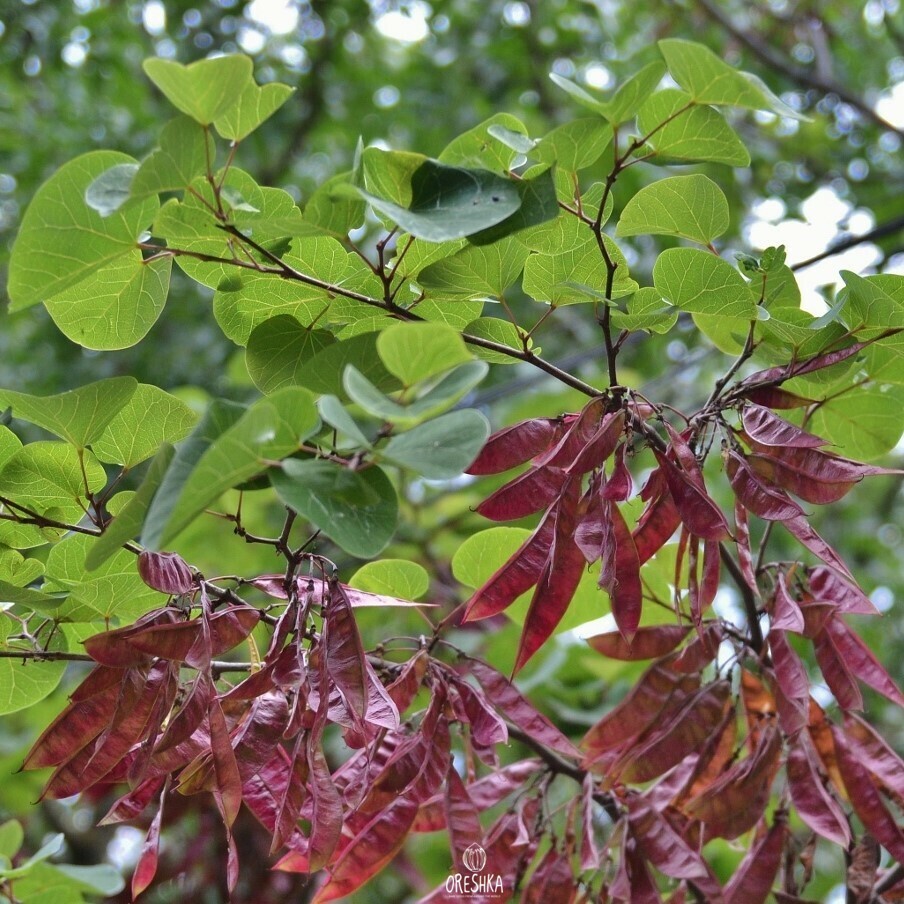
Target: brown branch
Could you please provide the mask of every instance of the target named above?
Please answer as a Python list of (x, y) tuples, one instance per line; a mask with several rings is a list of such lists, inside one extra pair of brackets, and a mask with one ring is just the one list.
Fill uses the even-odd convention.
[(834, 80), (792, 64), (783, 56), (774, 51), (752, 28), (742, 28), (734, 24), (720, 6), (710, 0), (696, 0), (698, 7), (712, 20), (720, 26), (768, 66), (804, 88), (814, 89), (824, 94), (834, 94), (843, 102), (858, 112), (861, 116), (883, 129), (904, 138), (904, 129), (896, 126), (880, 115), (862, 99)]
[[(51, 662), (59, 661), (68, 662), (84, 662), (96, 664), (96, 660), (87, 654), (74, 653), (63, 651), (41, 650), (0, 650), (0, 659), (9, 659), (20, 660), (24, 662), (30, 661)], [(250, 672), (254, 665), (249, 662), (234, 662), (226, 660), (215, 660), (210, 664), (214, 674), (221, 674), (227, 672)]]
[(753, 649), (759, 654), (764, 650), (764, 639), (759, 619), (759, 614), (753, 589), (747, 583), (738, 565), (724, 544), (719, 543), (720, 558), (739, 590), (747, 619), (750, 635), (750, 642)]
[(805, 260), (792, 265), (791, 270), (796, 271), (801, 270), (827, 258), (840, 254), (856, 246), (883, 238), (887, 236), (896, 234), (904, 229), (904, 214), (887, 222), (878, 225), (868, 232), (858, 236), (851, 236), (832, 245), (824, 251)]
[[(588, 771), (571, 764), (518, 727), (507, 721), (508, 732), (510, 736), (533, 750), (553, 772), (569, 777), (582, 786)], [(613, 797), (609, 793), (596, 792), (593, 799), (602, 806), (612, 821), (616, 822), (622, 816)]]
[[(324, 281), (297, 270), (232, 225), (219, 227), (245, 243), (276, 266), (267, 271), (286, 279), (300, 282), (323, 290), (329, 294), (341, 296), (382, 310), (391, 316), (404, 321), (419, 322), (423, 319), (416, 314), (389, 301), (374, 298)], [(520, 350), (485, 338), (463, 333), (462, 337), (466, 343), (502, 354), (530, 364), (583, 394), (593, 397), (601, 395), (599, 390), (528, 350)]]
[(904, 865), (898, 864), (886, 872), (876, 883), (873, 887), (871, 900), (876, 900), (886, 891), (890, 889), (904, 878)]

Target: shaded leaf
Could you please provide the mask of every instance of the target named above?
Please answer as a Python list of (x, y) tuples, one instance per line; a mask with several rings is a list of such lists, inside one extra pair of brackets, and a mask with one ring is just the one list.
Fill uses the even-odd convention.
[(702, 745), (723, 718), (730, 691), (729, 685), (724, 680), (705, 687), (687, 699), (679, 709), (666, 718), (659, 717), (646, 733), (639, 738), (613, 768), (623, 781), (635, 783), (646, 781), (662, 774)]
[(325, 460), (307, 459), (287, 459), (271, 473), (271, 482), (282, 500), (352, 555), (367, 558), (377, 555), (389, 542), (395, 530), (398, 512), (396, 491), (383, 471), (378, 466), (355, 472)]
[(768, 636), (768, 640), (776, 676), (775, 693), (779, 721), (783, 731), (790, 737), (807, 725), (809, 708), (809, 679), (802, 663), (780, 629), (773, 624)]
[(678, 625), (652, 625), (638, 628), (629, 643), (620, 631), (609, 632), (585, 638), (589, 645), (606, 657), (625, 661), (637, 661), (661, 657), (672, 651), (688, 634), (690, 627)]
[(844, 812), (826, 784), (825, 778), (820, 774), (819, 757), (807, 732), (802, 732), (792, 740), (786, 762), (786, 770), (791, 797), (798, 814), (807, 826), (818, 834), (844, 847), (849, 845), (851, 836), (848, 821)]
[(473, 659), (469, 665), (469, 670), (483, 687), (489, 698), (511, 721), (527, 734), (550, 749), (570, 758), (576, 758), (580, 756), (579, 752), (560, 730), (532, 705), (511, 681), (487, 664)]
[(164, 802), (168, 786), (166, 786), (161, 794), (157, 810), (152, 820), (143, 844), (131, 881), (131, 889), (132, 897), (136, 898), (140, 895), (150, 886), (157, 872), (159, 853), (160, 833), (164, 810)]
[(777, 876), (788, 831), (787, 816), (784, 812), (778, 811), (770, 828), (749, 850), (738, 867), (724, 891), (726, 904), (765, 904)]
[(359, 190), (362, 196), (373, 208), (412, 235), (431, 242), (443, 242), (469, 235), (496, 225), (511, 216), (521, 206), (521, 198), (515, 183), (485, 170), (474, 170), (448, 166), (426, 158), (421, 158), (421, 162), (410, 174), (410, 199), (406, 207), (370, 191)]
[(866, 768), (855, 755), (849, 746), (843, 731), (839, 728), (833, 725), (831, 731), (834, 742), (838, 766), (849, 798), (854, 810), (873, 837), (888, 850), (897, 861), (904, 859), (904, 834), (881, 800), (880, 794)]
[(690, 880), (706, 896), (706, 900), (718, 904), (723, 901), (722, 890), (706, 861), (684, 841), (663, 816), (655, 810), (643, 796), (635, 793), (627, 796), (629, 834), (635, 839), (641, 852), (660, 872), (673, 878)]
[(725, 771), (711, 786), (685, 804), (684, 809), (687, 814), (703, 821), (708, 835), (732, 839), (746, 831), (760, 819), (768, 802), (772, 782), (779, 763), (781, 748), (781, 737), (775, 725), (767, 724), (761, 733), (756, 749), (753, 754)]
[(459, 476), (473, 461), (489, 434), (489, 425), (485, 417), (476, 410), (466, 409), (447, 413), (391, 438), (380, 453), (389, 461), (410, 469), (430, 479), (448, 479)]

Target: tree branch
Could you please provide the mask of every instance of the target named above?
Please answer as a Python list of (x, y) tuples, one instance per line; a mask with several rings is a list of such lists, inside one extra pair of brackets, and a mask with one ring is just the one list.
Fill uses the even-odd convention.
[[(269, 271), (283, 278), (300, 282), (323, 290), (329, 294), (341, 296), (379, 309), (400, 320), (418, 322), (423, 319), (413, 312), (399, 306), (392, 302), (374, 298), (321, 280), (297, 270), (233, 226), (227, 225), (220, 228), (249, 246), (274, 264), (277, 269)], [(602, 395), (599, 390), (528, 350), (520, 350), (485, 338), (463, 333), (462, 337), (466, 343), (502, 354), (529, 364), (547, 373), (566, 385), (590, 397)]]
[[(63, 651), (41, 650), (0, 650), (0, 659), (11, 659), (25, 662), (33, 660), (43, 662), (83, 662), (97, 664), (95, 660), (90, 655)], [(215, 675), (230, 672), (250, 672), (254, 665), (249, 662), (234, 662), (226, 660), (215, 660), (211, 662), (211, 667)]]
[(764, 640), (754, 593), (744, 578), (738, 565), (724, 544), (719, 543), (720, 558), (739, 590), (747, 619), (750, 635), (751, 646), (758, 654), (762, 652), (764, 645)]
[(862, 99), (835, 81), (792, 64), (783, 56), (775, 52), (762, 38), (759, 34), (750, 28), (744, 29), (734, 24), (726, 13), (713, 0), (696, 0), (697, 5), (709, 17), (768, 66), (802, 87), (816, 90), (824, 94), (834, 94), (843, 102), (855, 110), (863, 117), (883, 129), (904, 138), (904, 129), (897, 127), (879, 114)]
[[(507, 721), (509, 735), (534, 751), (553, 772), (572, 778), (577, 784), (582, 785), (587, 774), (585, 770), (568, 762), (516, 726)], [(620, 818), (621, 814), (614, 800), (610, 794), (599, 792), (594, 794), (594, 798), (605, 810), (614, 823)]]
[(878, 225), (868, 232), (858, 236), (851, 236), (832, 245), (824, 251), (805, 260), (792, 265), (790, 269), (797, 271), (805, 268), (825, 259), (842, 253), (858, 245), (878, 240), (887, 236), (896, 234), (904, 229), (904, 214), (886, 222)]

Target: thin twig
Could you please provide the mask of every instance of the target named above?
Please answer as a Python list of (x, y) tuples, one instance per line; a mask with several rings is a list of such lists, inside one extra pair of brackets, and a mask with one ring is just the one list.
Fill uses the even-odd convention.
[[(553, 772), (572, 778), (577, 784), (582, 785), (587, 774), (586, 770), (570, 763), (512, 723), (507, 722), (509, 736), (517, 740), (533, 750)], [(612, 796), (608, 793), (596, 792), (593, 799), (602, 806), (611, 820), (615, 822), (622, 816)]]
[(864, 118), (869, 120), (884, 130), (892, 132), (904, 139), (904, 129), (896, 126), (883, 117), (862, 98), (856, 95), (837, 82), (792, 64), (783, 56), (774, 51), (753, 28), (742, 28), (736, 25), (721, 8), (710, 0), (696, 0), (697, 4), (706, 15), (752, 52), (772, 70), (779, 72), (792, 81), (805, 88), (813, 89), (825, 94), (834, 94), (844, 103), (854, 109)]
[[(97, 663), (90, 655), (63, 651), (41, 650), (0, 650), (0, 659), (13, 659), (25, 662), (30, 661), (54, 662), (56, 661)], [(234, 672), (248, 672), (253, 668), (253, 664), (249, 662), (234, 662), (226, 660), (215, 660), (210, 664), (215, 673)]]
[(758, 655), (764, 649), (764, 639), (759, 619), (759, 613), (757, 609), (756, 600), (753, 590), (747, 583), (739, 567), (725, 545), (720, 542), (719, 547), (721, 560), (737, 586), (742, 600), (747, 618), (751, 645)]
[(851, 236), (830, 246), (825, 250), (809, 258), (792, 265), (790, 269), (797, 271), (808, 267), (827, 258), (840, 254), (854, 247), (881, 239), (887, 236), (896, 234), (904, 229), (904, 214), (879, 225), (866, 233), (858, 236)]

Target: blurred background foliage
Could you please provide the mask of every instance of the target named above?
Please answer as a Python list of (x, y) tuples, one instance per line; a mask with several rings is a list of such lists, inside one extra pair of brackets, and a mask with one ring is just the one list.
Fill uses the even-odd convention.
[[(851, 243), (850, 249), (798, 270), (806, 304), (814, 311), (831, 301), (839, 270), (904, 273), (904, 14), (897, 0), (467, 0), (434, 2), (255, 0), (104, 2), (100, 0), (0, 0), (0, 283), (21, 214), (38, 186), (64, 162), (94, 148), (114, 148), (141, 158), (151, 150), (157, 130), (172, 112), (140, 72), (141, 59), (155, 54), (187, 63), (215, 52), (243, 51), (254, 56), (258, 82), (285, 81), (298, 89), (286, 105), (241, 147), (239, 164), (262, 182), (287, 189), (301, 204), (331, 175), (350, 168), (357, 141), (437, 155), (452, 138), (499, 111), (513, 113), (535, 138), (580, 112), (547, 77), (552, 71), (604, 92), (649, 60), (660, 38), (683, 37), (703, 42), (728, 62), (759, 74), (776, 93), (812, 119), (799, 123), (764, 114), (738, 116), (736, 125), (754, 158), (750, 169), (700, 168), (719, 182), (732, 204), (732, 222), (718, 249), (727, 257), (785, 243), (791, 264), (804, 262), (835, 243)], [(242, 399), (252, 394), (241, 354), (216, 328), (204, 290), (175, 275), (170, 304), (144, 343), (118, 353), (90, 353), (65, 340), (38, 306), (10, 317), (4, 299), (0, 316), (0, 385), (40, 393), (60, 391), (100, 377), (126, 372), (202, 403), (207, 393)], [(898, 478), (867, 481), (815, 523), (841, 551), (886, 617), (857, 626), (891, 672), (904, 658), (904, 551)], [(25, 817), (33, 840), (52, 827), (66, 831), (75, 863), (111, 859), (127, 867), (137, 854), (132, 830), (93, 830), (105, 800), (32, 808), (42, 777), (34, 774), (7, 780), (36, 731), (61, 706), (61, 693), (22, 714), (6, 718), (0, 741), (0, 814)], [(442, 604), (467, 594), (451, 575), (450, 560), (464, 539), (488, 524), (469, 510), (487, 489), (418, 484), (405, 487), (406, 525), (387, 555), (419, 561), (431, 572), (431, 599)], [(635, 665), (605, 662), (567, 638), (526, 669), (524, 685), (538, 703), (579, 734), (638, 677)], [(635, 337), (622, 355), (632, 383), (657, 400), (687, 408), (706, 398), (723, 357), (699, 345), (690, 319), (666, 337)], [(583, 403), (531, 370), (499, 366), (469, 403), (485, 409), (495, 428), (521, 418), (574, 410)], [(564, 309), (535, 337), (547, 358), (591, 381), (600, 375), (602, 336), (582, 305)], [(148, 900), (219, 900), (218, 833), (202, 831), (212, 814), (197, 810), (172, 830), (173, 848), (191, 849), (195, 870), (185, 884), (149, 893)], [(197, 522), (179, 547), (205, 573), (233, 572), (273, 570), (255, 547), (242, 547), (227, 523)], [(441, 882), (449, 863), (446, 845), (429, 835), (360, 900), (397, 900), (422, 881)], [(478, 632), (461, 639), (502, 668), (509, 667), (518, 629), (501, 626), (487, 638)], [(634, 278), (648, 281), (655, 255), (670, 241), (644, 237), (623, 242)], [(258, 874), (242, 874), (245, 888), (299, 894), (301, 879), (268, 873), (265, 847)], [(870, 712), (898, 748), (904, 748), (902, 712), (869, 696)], [(639, 165), (621, 176), (614, 201), (621, 205), (657, 172)], [(280, 517), (277, 506), (252, 493), (244, 511), (262, 524)], [(361, 626), (372, 645), (382, 641), (386, 622), (365, 613)], [(527, 324), (538, 318), (537, 305), (515, 295), (510, 302)], [(392, 626), (392, 634), (418, 634), (424, 627), (415, 617)], [(832, 878), (810, 894), (831, 895)], [(904, 463), (901, 443), (888, 463)], [(729, 869), (741, 853), (725, 849)]]

